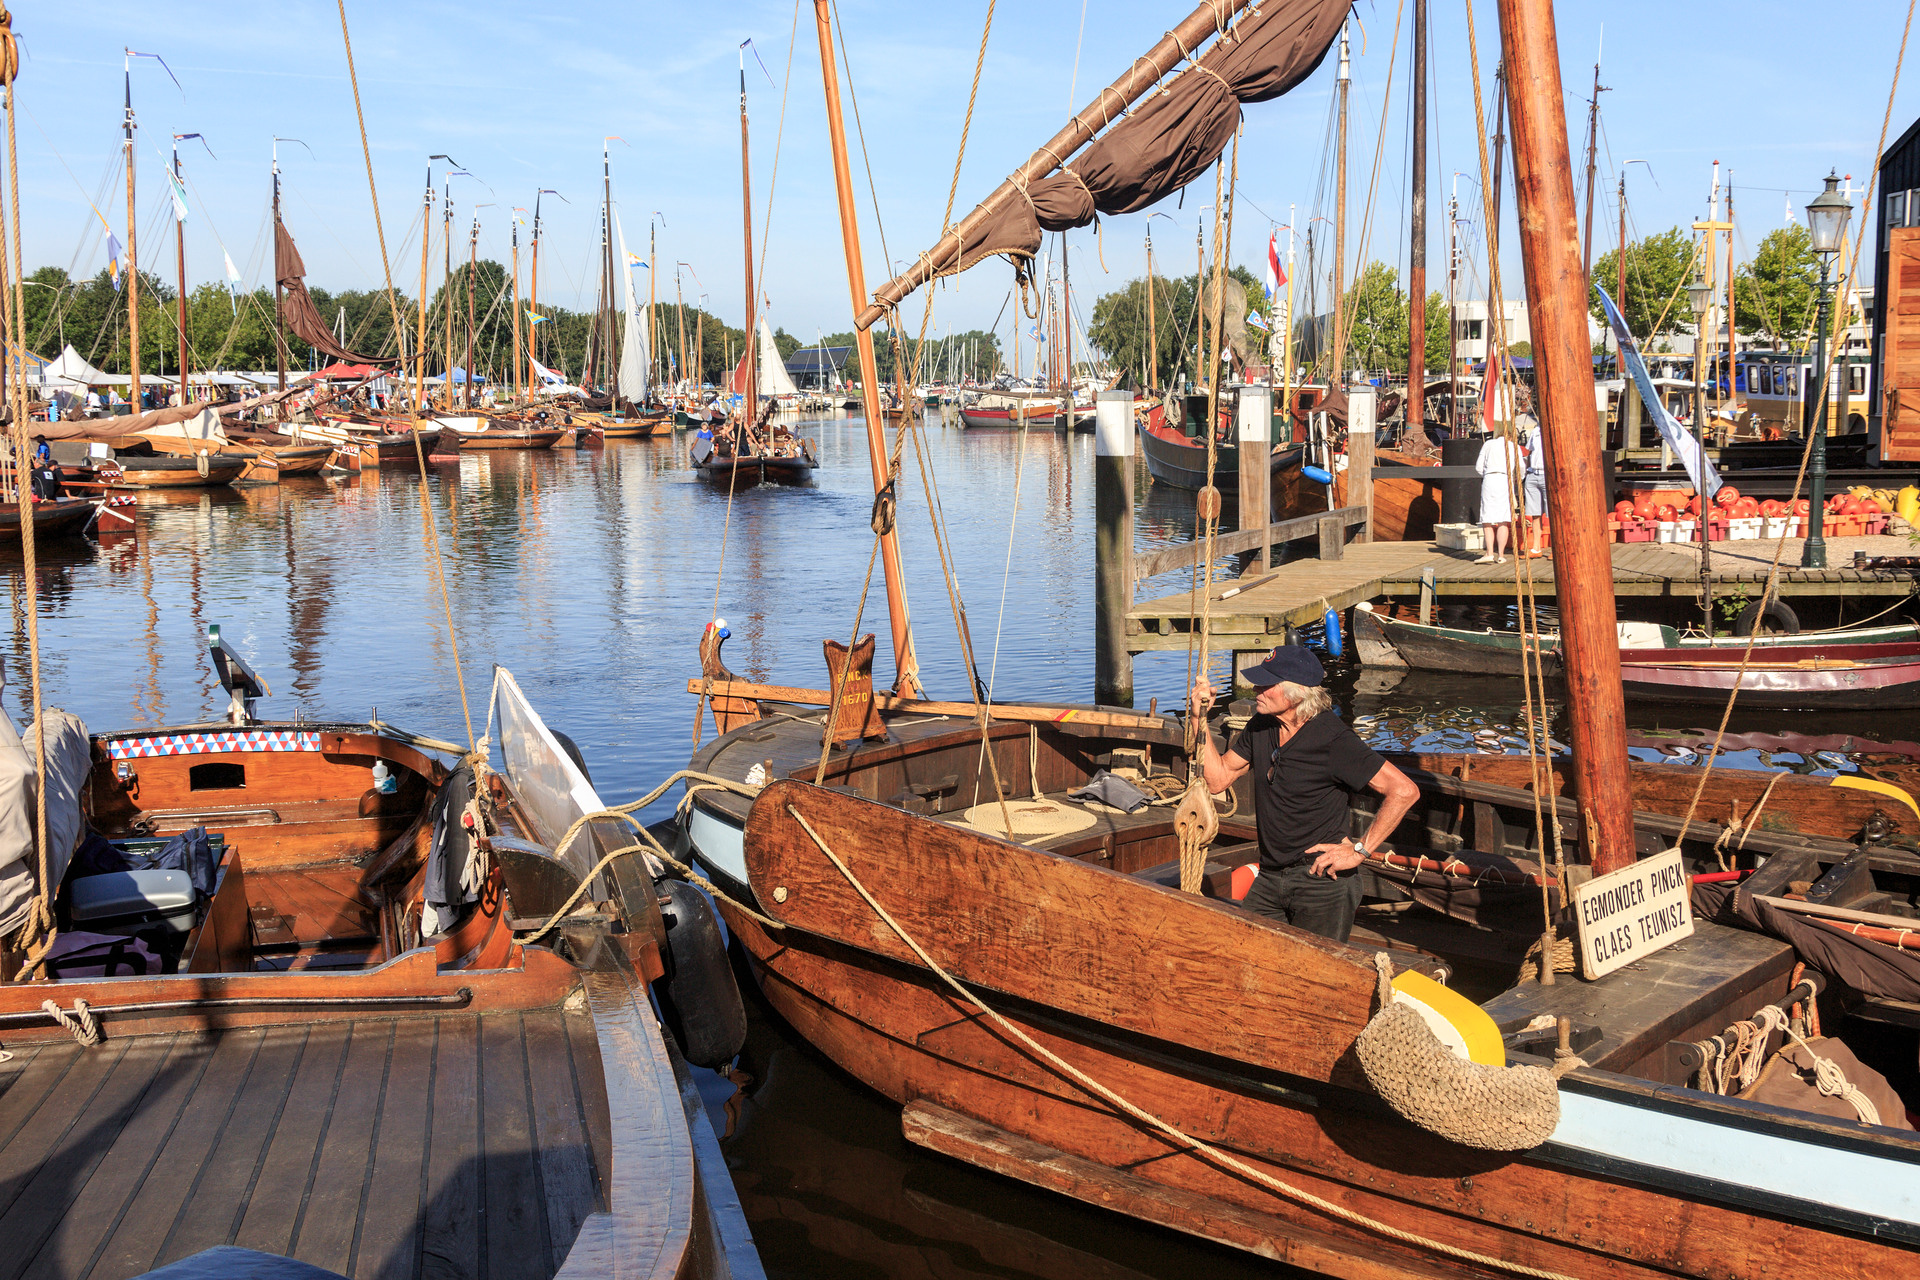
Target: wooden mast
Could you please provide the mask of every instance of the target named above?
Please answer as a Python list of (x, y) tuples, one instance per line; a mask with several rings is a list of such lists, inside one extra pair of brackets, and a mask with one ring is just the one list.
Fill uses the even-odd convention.
[(740, 109), (743, 217), (744, 273), (746, 300), (745, 319), (746, 379), (742, 418), (742, 436), (735, 446), (737, 451), (743, 442), (751, 447), (758, 415), (758, 379), (757, 302), (754, 275), (751, 202), (749, 128), (744, 70), (744, 42), (739, 51)]
[[(276, 263), (275, 276), (275, 307), (273, 321), (273, 339), (276, 369), (276, 390), (283, 393), (286, 388), (285, 346), (282, 325), (283, 290)], [(276, 251), (281, 222), (280, 207), (280, 177), (277, 160), (277, 136), (273, 145), (272, 176), (272, 196)], [(284, 399), (276, 405), (276, 417), (284, 414)], [(402, 334), (395, 333), (396, 346), (401, 345)]]
[[(857, 315), (865, 304), (867, 294), (834, 50), (830, 0), (813, 0), (839, 212), (852, 305)], [(880, 540), (896, 670), (895, 693), (908, 694), (921, 690), (902, 565), (895, 528), (890, 521)], [(863, 404), (872, 478), (876, 496), (888, 490), (893, 482), (887, 453), (875, 355), (870, 325), (856, 322), (854, 337), (861, 370)], [(1015, 318), (1016, 351), (1019, 319)], [(904, 417), (898, 430), (907, 429)]]
[(140, 412), (140, 383), (141, 379), (138, 301), (139, 286), (136, 241), (135, 158), (134, 133), (136, 126), (131, 99), (130, 60), (125, 75), (124, 147), (126, 172), (127, 216), (126, 258), (127, 262), (127, 296), (130, 354), (129, 396), (133, 412)]
[(679, 365), (680, 381), (684, 383), (689, 380), (688, 355), (684, 319), (684, 301), (679, 269), (680, 264), (676, 261), (676, 312), (680, 358)]
[(512, 244), (511, 255), (513, 282), (513, 304), (512, 327), (513, 354), (509, 362), (512, 396), (517, 402), (520, 394), (521, 348), (521, 311), (519, 267), (518, 218), (514, 217), (512, 221)]
[(431, 215), (434, 199), (430, 161), (428, 166), (423, 208), (422, 239), (416, 346), (416, 384), (412, 412), (416, 430), (425, 413), (425, 377), (427, 354), (427, 310), (426, 297)]
[(1347, 220), (1348, 162), (1348, 99), (1350, 84), (1350, 46), (1347, 26), (1343, 24), (1339, 42), (1339, 55), (1337, 79), (1336, 206), (1333, 282), (1334, 308), (1333, 359), (1329, 379), (1330, 388), (1342, 387), (1347, 330), (1344, 270)]
[[(184, 253), (184, 219), (176, 209), (176, 252), (178, 272), (177, 316), (180, 398), (181, 407), (185, 407), (190, 401), (187, 360), (187, 301)], [(178, 153), (179, 135), (174, 135), (172, 152), (173, 180), (177, 190), (184, 190)]]
[(445, 175), (443, 193), (443, 251), (444, 259), (443, 284), (444, 336), (443, 375), (444, 382), (442, 402), (447, 412), (451, 413), (454, 407), (452, 375), (454, 358), (453, 327), (453, 297), (451, 291), (451, 233), (453, 208), (450, 191), (452, 172)]
[(466, 350), (466, 374), (462, 397), (464, 407), (471, 408), (473, 404), (475, 321), (474, 277), (477, 264), (477, 241), (480, 225), (476, 207), (470, 234), (470, 254), (467, 281), (468, 320)]
[(1063, 427), (1069, 431), (1073, 430), (1075, 403), (1069, 258), (1065, 230), (1060, 233), (1060, 243), (1062, 259), (1062, 293), (1060, 317), (1065, 365), (1065, 387), (1066, 391)]
[(1148, 341), (1147, 379), (1150, 394), (1157, 394), (1157, 344), (1151, 227), (1149, 218), (1146, 239), (1146, 284), (1149, 326)]
[[(1566, 582), (1611, 582), (1612, 564), (1604, 521), (1607, 504), (1594, 428), (1595, 408), (1584, 273), (1577, 254), (1575, 212), (1552, 0), (1500, 0), (1499, 10), (1513, 124), (1516, 190), (1539, 404), (1547, 448), (1547, 479), (1553, 499), (1556, 570)], [(1628, 865), (1636, 858), (1614, 596), (1610, 591), (1585, 590), (1563, 593), (1559, 601), (1576, 795), (1581, 810), (1582, 851), (1597, 876)]]
[(529, 296), (529, 314), (527, 384), (529, 403), (540, 380), (534, 366), (537, 361), (538, 329), (538, 270), (541, 221), (540, 209), (542, 196), (547, 192), (545, 188), (536, 191), (536, 202), (531, 237), (531, 256)]
[(1594, 185), (1597, 165), (1597, 132), (1598, 94), (1604, 89), (1600, 82), (1600, 62), (1597, 56), (1594, 66), (1593, 88), (1589, 114), (1589, 134), (1586, 153), (1586, 179), (1582, 260), (1584, 273), (1591, 278)]
[(1410, 429), (1424, 420), (1426, 283), (1427, 131), (1426, 124), (1427, 0), (1414, 0), (1412, 99), (1412, 190), (1410, 223), (1408, 388), (1404, 411), (1405, 423)]
[(656, 295), (657, 257), (656, 224), (650, 216), (649, 241), (648, 337), (649, 345), (649, 361), (651, 369), (650, 383), (657, 383), (661, 364), (659, 346), (657, 340), (657, 310)]

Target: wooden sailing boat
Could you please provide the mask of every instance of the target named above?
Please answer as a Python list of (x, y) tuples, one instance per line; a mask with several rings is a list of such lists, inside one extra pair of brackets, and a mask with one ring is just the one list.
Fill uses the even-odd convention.
[[(504, 771), (445, 764), (432, 746), (383, 725), (260, 722), (251, 711), (265, 686), (212, 628), (212, 660), (234, 703), (228, 722), (92, 735), (64, 712), (43, 715), (51, 778), (49, 823), (63, 928), (34, 978), (0, 986), (0, 1021), (10, 1053), (0, 1067), (0, 1158), (8, 1167), (15, 1265), (105, 1280), (196, 1256), (204, 1274), (278, 1273), (280, 1255), (310, 1264), (309, 1275), (504, 1270), (523, 1275), (721, 1276), (759, 1273), (704, 1106), (686, 1101), (680, 1045), (711, 1040), (711, 1021), (669, 1035), (650, 1009), (648, 989), (670, 965), (702, 969), (708, 982), (731, 982), (695, 896), (652, 880), (647, 866), (622, 859), (586, 895), (601, 913), (555, 918), (622, 832), (591, 827), (571, 848), (558, 843), (573, 821), (602, 807), (581, 770), (502, 670), (493, 693)], [(104, 841), (67, 860), (88, 823)], [(9, 725), (0, 752), (26, 758)]]
[[(1872, 860), (1897, 906), (1920, 888), (1920, 859), (1900, 850), (1808, 839), (1780, 845), (1735, 893), (1702, 883), (1691, 894), (1728, 924), (1691, 917), (1686, 877), (1712, 869), (1730, 829), (1636, 812), (1627, 763), (1611, 596), (1588, 592), (1561, 603), (1574, 750), (1559, 811), (1595, 880), (1573, 895), (1604, 916), (1661, 877), (1657, 936), (1581, 935), (1580, 961), (1595, 980), (1510, 984), (1518, 947), (1568, 890), (1530, 838), (1532, 795), (1518, 788), (1431, 773), (1393, 851), (1367, 860), (1377, 898), (1426, 903), (1428, 912), (1381, 910), (1349, 946), (1298, 932), (1228, 905), (1253, 853), (1250, 821), (1224, 818), (1194, 895), (1176, 891), (1183, 848), (1172, 810), (1078, 807), (1065, 796), (1101, 768), (1184, 787), (1187, 757), (1177, 725), (1104, 711), (997, 707), (976, 726), (937, 717), (951, 705), (881, 698), (897, 715), (879, 723), (862, 685), (813, 696), (705, 679), (724, 731), (695, 766), (731, 778), (754, 766), (775, 780), (752, 801), (704, 792), (689, 799), (686, 831), (704, 866), (785, 926), (775, 929), (723, 902), (771, 1002), (830, 1058), (899, 1104), (910, 1140), (991, 1170), (1292, 1264), (1342, 1275), (1731, 1276), (1904, 1274), (1920, 1241), (1920, 1147), (1892, 1095), (1821, 1115), (1810, 1084), (1780, 1106), (1690, 1086), (1721, 1061), (1714, 1037), (1755, 1033), (1764, 1060), (1783, 1030), (1818, 1036), (1793, 1009), (1844, 983), (1849, 1006), (1829, 998), (1820, 1009), (1855, 1035), (1920, 991), (1904, 953), (1778, 907), (1790, 880), (1836, 885)], [(1032, 208), (1086, 190), (1078, 215), (1170, 192), (1190, 175), (1154, 161), (1163, 119), (1196, 118), (1208, 98), (1276, 96), (1316, 66), (1347, 11), (1344, 2), (1203, 6), (901, 278), (880, 289), (860, 328), (917, 283), (990, 252), (1032, 252)], [(1562, 562), (1596, 578), (1607, 572), (1598, 465), (1587, 449), (1593, 414), (1586, 333), (1550, 4), (1515, 0), (1502, 8), (1533, 320)], [(768, 719), (755, 697), (832, 704), (824, 758), (818, 720)], [(1081, 153), (1081, 147), (1191, 52), (1198, 62)], [(1477, 1004), (1432, 982), (1479, 970)], [(833, 66), (828, 0), (815, 0), (825, 68)], [(1483, 946), (1504, 929), (1512, 949)]]

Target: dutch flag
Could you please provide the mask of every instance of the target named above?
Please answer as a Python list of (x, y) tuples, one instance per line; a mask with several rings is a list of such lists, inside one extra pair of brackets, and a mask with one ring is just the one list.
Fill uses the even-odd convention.
[(1281, 265), (1277, 249), (1277, 231), (1271, 232), (1268, 246), (1265, 283), (1264, 288), (1267, 300), (1271, 304), (1277, 304), (1280, 290), (1287, 282), (1287, 277)]

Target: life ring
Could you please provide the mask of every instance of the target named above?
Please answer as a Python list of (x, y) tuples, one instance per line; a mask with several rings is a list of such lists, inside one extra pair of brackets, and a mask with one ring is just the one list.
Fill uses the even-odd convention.
[(1739, 638), (1753, 635), (1757, 627), (1762, 633), (1799, 634), (1801, 625), (1794, 611), (1782, 601), (1776, 599), (1766, 604), (1763, 623), (1762, 604), (1758, 601), (1752, 602), (1738, 615), (1733, 624), (1733, 634)]
[(685, 1058), (696, 1065), (715, 1069), (733, 1060), (745, 1044), (747, 1030), (744, 1006), (727, 953), (727, 944), (712, 904), (701, 890), (682, 880), (660, 880), (657, 886), (666, 890), (669, 901), (662, 903), (661, 913), (667, 927), (666, 974), (653, 985), (665, 1023), (674, 1036)]

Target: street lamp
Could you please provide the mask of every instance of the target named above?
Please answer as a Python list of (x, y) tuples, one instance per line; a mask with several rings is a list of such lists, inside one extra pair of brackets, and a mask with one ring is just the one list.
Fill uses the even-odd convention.
[(1714, 288), (1697, 271), (1695, 279), (1686, 289), (1695, 319), (1694, 386), (1694, 429), (1699, 453), (1696, 490), (1699, 506), (1697, 522), (1702, 550), (1700, 599), (1705, 631), (1709, 637), (1713, 634), (1711, 575), (1710, 569), (1711, 501), (1705, 487), (1706, 467), (1706, 405), (1702, 360), (1703, 338)]
[(1815, 375), (1807, 380), (1809, 401), (1803, 407), (1803, 431), (1812, 431), (1813, 448), (1809, 467), (1810, 487), (1808, 535), (1803, 549), (1802, 568), (1827, 568), (1826, 546), (1823, 534), (1826, 479), (1826, 447), (1829, 419), (1827, 337), (1830, 302), (1830, 271), (1832, 260), (1842, 247), (1852, 207), (1849, 199), (1838, 191), (1839, 177), (1831, 170), (1824, 188), (1806, 207), (1807, 222), (1813, 249), (1821, 257)]

